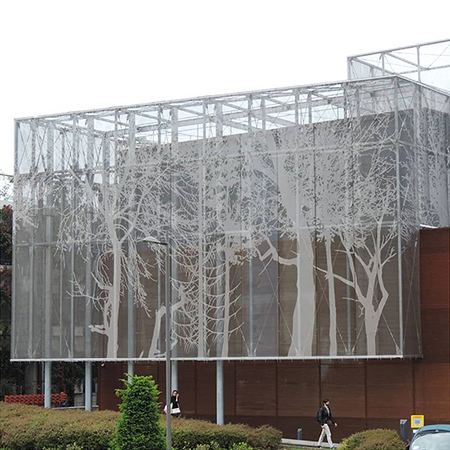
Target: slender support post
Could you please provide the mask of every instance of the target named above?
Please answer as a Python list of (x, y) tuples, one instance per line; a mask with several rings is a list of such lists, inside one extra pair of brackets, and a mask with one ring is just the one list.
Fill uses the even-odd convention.
[(131, 382), (132, 376), (133, 378), (135, 374), (134, 365), (134, 361), (128, 361), (127, 368), (128, 377), (128, 381)]
[(152, 237), (146, 237), (143, 241), (152, 244), (165, 246), (165, 268), (166, 272), (165, 281), (165, 300), (166, 304), (165, 321), (165, 335), (166, 357), (165, 366), (166, 384), (166, 403), (167, 407), (166, 422), (166, 430), (167, 450), (172, 450), (171, 416), (171, 374), (171, 295), (171, 273), (170, 254), (169, 231), (166, 230), (164, 242)]
[[(135, 358), (135, 303), (134, 305), (135, 296), (134, 289), (129, 289), (128, 292), (127, 304), (128, 320), (128, 327), (127, 346), (128, 358)], [(129, 286), (135, 286), (136, 281), (135, 278), (135, 263), (134, 254), (132, 257), (130, 251), (129, 262), (128, 260), (129, 267), (129, 271), (128, 278)], [(134, 376), (134, 361), (129, 360), (127, 366), (128, 378), (128, 382), (130, 382)]]
[(223, 364), (223, 360), (217, 360), (216, 369), (216, 421), (218, 425), (224, 425), (224, 385)]
[(177, 389), (178, 383), (178, 362), (172, 358), (174, 358), (174, 353), (172, 353), (171, 356), (171, 382), (172, 390), (175, 389)]
[(170, 407), (171, 399), (171, 305), (170, 272), (170, 259), (169, 250), (170, 252), (168, 231), (166, 231), (166, 242), (162, 244), (166, 246), (165, 262), (166, 270), (165, 288), (166, 296), (166, 318), (165, 322), (166, 330), (166, 384), (166, 403), (167, 407), (166, 422), (166, 431), (167, 449), (172, 450), (171, 420), (171, 411)]
[(51, 408), (51, 372), (52, 362), (50, 361), (45, 361), (44, 364), (44, 407), (47, 408)]
[(85, 410), (88, 411), (92, 411), (92, 361), (86, 361), (85, 364)]

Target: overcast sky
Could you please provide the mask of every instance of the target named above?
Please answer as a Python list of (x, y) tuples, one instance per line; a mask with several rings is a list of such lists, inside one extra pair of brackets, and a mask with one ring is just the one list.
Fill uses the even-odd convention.
[(13, 118), (192, 97), (307, 84), (326, 81), (340, 81), (346, 78), (346, 58), (353, 55), (450, 38), (450, 2), (446, 0), (430, 0), (423, 2), (400, 0), (363, 1), (359, 0), (271, 0), (208, 0), (122, 0), (5, 0), (0, 3), (0, 44), (1, 48), (0, 95), (0, 135), (2, 146), (0, 164), (0, 172), (13, 173), (14, 133)]

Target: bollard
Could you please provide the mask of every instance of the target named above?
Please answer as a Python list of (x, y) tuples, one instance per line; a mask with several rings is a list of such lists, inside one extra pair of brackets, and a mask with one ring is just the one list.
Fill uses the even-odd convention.
[(409, 441), (409, 433), (408, 420), (406, 419), (400, 419), (400, 433), (399, 433), (402, 440), (406, 443)]
[(302, 430), (300, 427), (297, 431), (297, 440), (302, 440)]

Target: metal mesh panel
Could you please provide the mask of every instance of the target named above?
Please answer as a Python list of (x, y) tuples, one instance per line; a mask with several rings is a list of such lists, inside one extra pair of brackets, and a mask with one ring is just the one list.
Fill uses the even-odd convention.
[(422, 83), (450, 92), (450, 40), (434, 42), (373, 53), (354, 56), (348, 58), (348, 75), (350, 79), (356, 79), (374, 77), (397, 74)]
[[(15, 221), (15, 296), (13, 359), (152, 360), (165, 357), (165, 249), (170, 250), (171, 336), (174, 359), (225, 359), (398, 357), (421, 354), (418, 285), (417, 231), (420, 225), (449, 226), (448, 129), (449, 97), (396, 76), (377, 79), (239, 94), (18, 120)], [(149, 245), (145, 240), (150, 235), (160, 239), (168, 232), (169, 246)]]

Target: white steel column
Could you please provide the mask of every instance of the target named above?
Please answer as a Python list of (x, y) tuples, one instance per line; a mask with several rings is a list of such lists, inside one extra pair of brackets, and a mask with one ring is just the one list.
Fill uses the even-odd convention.
[(170, 252), (171, 244), (169, 240), (169, 230), (166, 228), (165, 237), (165, 241), (160, 241), (156, 238), (150, 237), (145, 238), (144, 241), (153, 244), (165, 246), (165, 271), (165, 301), (166, 305), (165, 318), (165, 348), (166, 352), (165, 365), (166, 385), (165, 387), (166, 391), (165, 395), (167, 408), (166, 421), (166, 430), (167, 450), (172, 450), (171, 417), (170, 411), (171, 397), (171, 330), (172, 326), (171, 315), (171, 275)]
[(219, 426), (224, 424), (224, 383), (223, 364), (223, 360), (217, 360), (216, 367), (216, 422)]
[[(29, 289), (28, 300), (28, 343), (29, 353), (32, 354), (34, 350), (34, 339), (35, 341), (33, 320), (35, 311), (33, 299), (33, 289)], [(36, 231), (34, 226), (31, 231), (31, 245), (29, 248), (29, 274), (30, 286), (34, 286), (35, 256)], [(35, 121), (32, 121), (30, 125), (31, 131), (31, 172), (34, 174), (36, 170), (36, 126)], [(36, 186), (34, 186), (31, 193), (31, 200), (33, 205), (35, 205), (37, 201), (36, 196)], [(14, 284), (18, 280), (15, 276), (15, 270), (13, 270)], [(13, 238), (16, 239), (16, 233), (13, 233)], [(15, 301), (13, 301), (13, 308), (15, 308)], [(13, 295), (15, 298), (15, 290), (13, 290)], [(16, 325), (14, 321), (12, 325)]]
[(50, 361), (45, 361), (44, 364), (44, 407), (47, 408), (51, 408), (51, 376), (52, 362)]
[(418, 81), (421, 82), (421, 68), (420, 51), (420, 46), (418, 46), (416, 47), (417, 57), (417, 67)]
[(395, 105), (394, 110), (395, 132), (395, 144), (396, 166), (397, 207), (397, 241), (398, 285), (399, 290), (398, 292), (399, 306), (398, 304), (399, 312), (399, 349), (401, 355), (404, 351), (403, 320), (403, 298), (402, 265), (402, 228), (401, 205), (401, 177), (400, 172), (401, 168), (400, 159), (400, 147), (399, 143), (400, 139), (400, 130), (398, 106), (399, 102), (399, 83), (398, 79), (395, 79)]
[(166, 416), (166, 430), (167, 450), (172, 450), (171, 418), (170, 410), (171, 398), (171, 385), (172, 387), (171, 378), (171, 330), (172, 326), (171, 319), (171, 274), (170, 248), (169, 239), (169, 232), (166, 230), (166, 236), (165, 249), (166, 253), (165, 257), (166, 273), (165, 287), (166, 317), (165, 316), (166, 335), (166, 403), (168, 410)]
[(128, 361), (127, 365), (128, 381), (131, 382), (131, 379), (134, 377), (135, 373), (135, 366), (134, 361)]
[[(85, 361), (85, 380), (84, 384), (85, 410), (90, 411), (92, 410), (92, 361)], [(94, 119), (89, 117), (87, 124), (88, 135), (87, 144), (87, 159), (89, 166), (87, 167), (93, 171), (94, 151), (94, 143), (95, 139), (94, 132)], [(85, 319), (85, 355), (87, 358), (91, 357), (91, 332), (89, 327), (92, 323), (92, 318), (91, 303), (86, 300)], [(92, 294), (92, 253), (91, 244), (89, 240), (86, 252), (86, 263), (85, 270), (86, 284), (85, 288), (86, 292), (86, 299), (90, 298)], [(92, 224), (93, 212), (90, 207), (87, 213), (89, 227)], [(93, 175), (89, 173), (87, 181), (91, 187), (93, 183)], [(73, 350), (75, 352), (75, 342), (72, 342)]]
[(171, 392), (173, 389), (177, 389), (178, 391), (178, 361), (174, 360), (172, 360), (171, 363)]
[[(44, 291), (45, 299), (44, 334), (45, 332), (44, 345), (44, 354), (45, 358), (51, 358), (52, 321), (52, 281), (53, 259), (52, 245), (53, 229), (53, 198), (51, 189), (50, 187), (45, 199), (45, 239), (46, 243), (45, 252), (45, 286)], [(53, 172), (53, 157), (54, 129), (53, 124), (49, 124), (47, 131), (47, 144), (46, 165), (47, 173), (50, 174)], [(45, 361), (44, 394), (44, 405), (47, 409), (51, 407), (51, 361)]]
[[(77, 276), (76, 271), (76, 259), (75, 255), (77, 251), (74, 236), (74, 229), (75, 217), (74, 212), (76, 209), (77, 201), (76, 194), (76, 182), (74, 177), (72, 180), (70, 191), (71, 212), (72, 218), (71, 233), (72, 237), (70, 257), (71, 275), (71, 279), (69, 284), (70, 302), (70, 325), (69, 329), (70, 337), (70, 350), (73, 356), (75, 349), (75, 336), (74, 332), (75, 328), (75, 292), (74, 287), (76, 283), (75, 281)], [(72, 158), (71, 163), (73, 170), (77, 170), (79, 167), (79, 152), (80, 140), (78, 122), (77, 118), (74, 117), (72, 124), (73, 147), (72, 152)], [(87, 327), (85, 339), (90, 339), (87, 334), (92, 332)]]
[[(135, 265), (137, 248), (135, 241), (135, 234), (132, 230), (128, 242), (128, 281), (127, 304), (127, 357), (131, 359), (135, 358), (135, 341), (136, 337), (135, 326), (135, 294), (136, 272), (136, 267)], [(135, 155), (136, 149), (136, 119), (134, 113), (130, 113), (128, 117), (129, 127), (129, 155), (131, 164), (136, 164), (136, 159)], [(134, 375), (134, 361), (130, 360), (128, 362), (128, 379), (131, 383), (131, 379)], [(133, 192), (129, 199), (128, 198), (130, 210), (133, 210), (134, 192)]]
[(170, 344), (170, 353), (169, 357), (170, 361), (170, 395), (175, 386), (178, 390), (177, 384), (178, 376), (178, 367), (177, 362), (173, 360), (177, 355), (177, 345), (172, 346), (171, 334), (173, 333), (177, 322), (177, 313), (176, 309), (172, 309), (172, 299), (176, 298), (175, 284), (171, 281), (176, 279), (178, 275), (177, 250), (173, 244), (173, 240), (169, 241), (169, 233), (173, 226), (173, 221), (177, 220), (177, 216), (172, 214), (172, 205), (177, 205), (179, 202), (178, 194), (176, 194), (176, 186), (179, 179), (179, 174), (175, 175), (172, 170), (172, 159), (175, 152), (175, 161), (178, 157), (179, 130), (178, 117), (178, 108), (173, 106), (170, 110), (171, 128), (171, 142), (169, 159), (170, 171), (169, 169), (170, 181), (170, 202), (169, 227), (166, 231), (167, 254), (170, 256), (169, 265), (167, 269), (170, 276), (167, 277), (170, 283), (168, 287), (170, 292), (168, 304), (170, 316), (169, 318), (170, 324), (169, 330)]
[(85, 410), (87, 411), (91, 411), (92, 409), (92, 362), (90, 361), (86, 361), (85, 364), (85, 398)]

